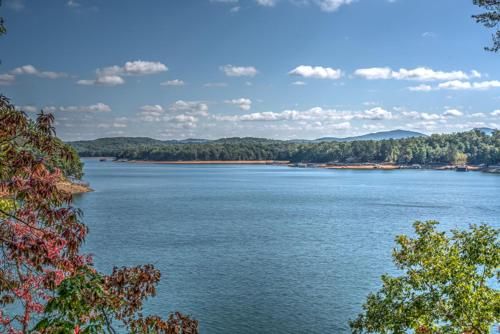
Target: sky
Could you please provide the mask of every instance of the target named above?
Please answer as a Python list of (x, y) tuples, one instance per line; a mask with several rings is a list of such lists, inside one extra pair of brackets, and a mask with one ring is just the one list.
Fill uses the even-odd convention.
[(342, 137), (396, 129), (405, 129), (429, 134), (464, 131), (477, 127), (500, 128), (500, 55), (483, 50), (491, 43), (492, 31), (474, 22), (471, 15), (481, 11), (468, 0), (106, 0), (4, 0), (0, 12), (6, 23), (8, 34), (0, 38), (0, 92), (10, 98), (17, 107), (33, 117), (42, 109), (55, 114), (57, 135), (66, 140), (75, 140), (122, 136), (143, 136), (161, 139), (244, 137), (248, 136), (283, 139), (311, 139), (328, 136)]

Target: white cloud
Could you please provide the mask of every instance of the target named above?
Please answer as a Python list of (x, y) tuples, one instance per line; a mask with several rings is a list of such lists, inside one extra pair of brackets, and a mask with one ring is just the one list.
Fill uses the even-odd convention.
[(171, 80), (163, 82), (159, 85), (166, 86), (184, 86), (185, 84), (186, 83), (182, 80), (176, 79), (172, 80)]
[(23, 106), (16, 106), (16, 109), (22, 111), (29, 113), (34, 113), (38, 111), (38, 108), (36, 106), (30, 105), (27, 105)]
[(0, 85), (8, 85), (12, 84), (15, 80), (15, 76), (10, 74), (0, 74)]
[(178, 100), (169, 107), (169, 110), (176, 112), (181, 111), (185, 111), (193, 113), (199, 115), (207, 115), (209, 109), (207, 104), (202, 102), (196, 101), (190, 101)]
[(138, 60), (136, 61), (128, 61), (122, 66), (115, 65), (99, 69), (96, 70), (96, 79), (92, 80), (85, 79), (77, 81), (77, 84), (84, 85), (93, 85), (114, 86), (121, 85), (125, 83), (123, 76), (139, 76), (156, 74), (168, 71), (168, 67), (160, 62), (155, 62)]
[(125, 83), (125, 81), (121, 76), (113, 75), (105, 75), (97, 77), (95, 80), (81, 80), (77, 81), (77, 84), (82, 85), (93, 85), (110, 86), (114, 86), (121, 85)]
[(452, 80), (454, 81), (449, 81), (442, 83), (438, 85), (437, 89), (460, 90), (487, 90), (493, 88), (500, 88), (500, 81), (496, 80), (489, 81), (475, 82), (464, 81), (456, 80)]
[(403, 111), (402, 114), (404, 116), (413, 119), (418, 119), (426, 121), (433, 121), (438, 120), (442, 118), (443, 117), (437, 114), (432, 114), (424, 112), (410, 111)]
[(276, 5), (277, 1), (278, 0), (256, 0), (256, 1), (259, 5), (264, 6), (271, 7)]
[(315, 0), (315, 1), (322, 11), (329, 12), (333, 12), (339, 9), (341, 6), (350, 4), (355, 1), (353, 0)]
[(42, 78), (52, 79), (56, 79), (65, 77), (69, 76), (65, 73), (56, 72), (48, 71), (40, 71), (35, 67), (32, 65), (23, 65), (25, 66), (18, 67), (13, 70), (12, 69), (12, 74), (19, 75), (31, 75), (36, 76)]
[(241, 77), (245, 76), (250, 77), (254, 77), (258, 72), (256, 68), (252, 66), (234, 66), (229, 64), (220, 67), (220, 70), (224, 72), (226, 76), (233, 77)]
[(340, 78), (342, 75), (342, 71), (339, 69), (335, 69), (328, 67), (316, 66), (300, 65), (294, 69), (289, 72), (290, 75), (299, 76), (306, 78), (327, 79), (335, 80)]
[(162, 115), (165, 111), (162, 106), (158, 105), (145, 105), (140, 108), (139, 117), (144, 121), (151, 122), (156, 121), (160, 121)]
[(258, 112), (241, 115), (215, 115), (215, 119), (223, 121), (278, 121), (293, 121), (316, 122), (324, 122), (328, 123), (342, 121), (349, 121), (354, 119), (365, 120), (385, 120), (392, 119), (392, 113), (378, 107), (363, 111), (342, 111), (334, 109), (325, 109), (321, 107), (315, 107), (304, 111), (292, 110), (286, 110), (279, 112), (274, 112), (270, 111), (264, 112)]
[(443, 114), (444, 116), (448, 117), (459, 117), (463, 115), (463, 112), (460, 111), (456, 109), (447, 109)]
[(303, 81), (295, 81), (291, 83), (291, 85), (300, 86), (308, 85), (307, 84), (307, 83)]
[(371, 68), (367, 68), (359, 69), (355, 70), (354, 75), (359, 76), (369, 80), (382, 79), (387, 79), (391, 78), (391, 74), (392, 72), (390, 68), (384, 67), (385, 68), (379, 67), (375, 67)]
[(364, 114), (359, 117), (362, 118), (373, 120), (387, 120), (392, 119), (393, 116), (392, 113), (380, 107), (377, 107), (364, 111)]
[(442, 71), (436, 71), (432, 69), (424, 67), (420, 67), (412, 69), (406, 69), (402, 68), (397, 71), (395, 71), (388, 67), (373, 67), (371, 68), (364, 68), (355, 70), (354, 75), (370, 80), (381, 79), (412, 80), (419, 81), (435, 81), (458, 80), (462, 80), (476, 77), (481, 74), (475, 70), (468, 74), (462, 71), (452, 71), (448, 72)]
[(132, 61), (126, 62), (123, 68), (123, 72), (128, 75), (147, 75), (160, 73), (168, 70), (167, 66), (159, 62), (154, 62), (138, 60), (136, 61)]
[(225, 103), (230, 104), (236, 105), (242, 110), (246, 111), (250, 110), (252, 105), (252, 101), (250, 99), (246, 98), (240, 98), (238, 99), (226, 100)]
[(499, 109), (497, 110), (496, 110), (492, 112), (491, 111), (491, 116), (500, 116), (500, 109)]
[[(289, 0), (287, 1), (297, 6), (311, 5), (312, 4), (318, 7), (325, 12), (334, 12), (338, 10), (341, 6), (351, 4), (356, 0)], [(255, 3), (260, 6), (267, 7), (275, 7), (280, 1), (282, 2), (285, 0), (255, 0)], [(210, 0), (211, 3), (233, 4), (238, 4), (240, 0)], [(231, 9), (231, 12), (239, 11), (240, 7), (236, 6)]]
[(42, 109), (46, 112), (101, 112), (111, 112), (112, 110), (110, 106), (103, 103), (97, 103), (97, 104), (85, 106), (48, 106)]

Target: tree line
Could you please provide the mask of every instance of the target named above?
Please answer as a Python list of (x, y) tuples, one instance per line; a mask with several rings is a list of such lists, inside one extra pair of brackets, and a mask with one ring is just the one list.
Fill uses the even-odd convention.
[(301, 143), (253, 138), (235, 138), (223, 139), (201, 143), (180, 143), (164, 142), (147, 138), (108, 138), (91, 141), (72, 142), (71, 144), (82, 157), (112, 156), (119, 159), (164, 161), (182, 161), (233, 160), (237, 161), (260, 160), (270, 160), (315, 163), (384, 163), (407, 164), (457, 164), (461, 163), (494, 165), (500, 162), (500, 131), (496, 130), (491, 134), (487, 134), (479, 130), (472, 131), (449, 134), (437, 134), (430, 136), (372, 141)]

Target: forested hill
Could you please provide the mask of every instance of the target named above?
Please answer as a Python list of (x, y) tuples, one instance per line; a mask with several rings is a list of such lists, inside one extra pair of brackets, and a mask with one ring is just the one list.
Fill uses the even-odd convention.
[(216, 160), (286, 160), (294, 162), (307, 162), (324, 163), (328, 162), (349, 163), (383, 162), (407, 164), (462, 163), (494, 165), (500, 163), (500, 131), (494, 131), (490, 136), (479, 130), (467, 132), (406, 138), (400, 139), (377, 140), (306, 142), (297, 142), (252, 138), (231, 138), (212, 141), (203, 140), (161, 141), (148, 138), (108, 138), (89, 141), (82, 141), (70, 143), (82, 157), (112, 156), (121, 159), (165, 161)]

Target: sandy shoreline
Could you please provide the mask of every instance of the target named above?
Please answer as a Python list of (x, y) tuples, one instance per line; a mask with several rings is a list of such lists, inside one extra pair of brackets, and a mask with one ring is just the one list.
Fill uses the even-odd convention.
[[(431, 166), (388, 164), (366, 163), (367, 164), (336, 164), (314, 163), (292, 163), (288, 161), (262, 160), (214, 160), (202, 161), (198, 160), (194, 161), (163, 161), (141, 160), (119, 160), (116, 162), (150, 164), (173, 165), (253, 165), (274, 165), (287, 166), (297, 168), (320, 168), (342, 170), (391, 170), (410, 169), (433, 170), (455, 170), (456, 166), (451, 165), (435, 166)], [(467, 167), (469, 171), (488, 171), (483, 167), (468, 165)], [(494, 172), (499, 172), (495, 170)]]
[(346, 165), (330, 166), (326, 166), (322, 168), (331, 169), (343, 169), (362, 170), (392, 170), (401, 169), (400, 166), (392, 165)]
[(91, 192), (94, 191), (88, 186), (83, 184), (75, 183), (68, 181), (61, 181), (56, 184), (57, 189), (63, 192), (70, 193), (74, 195), (79, 194)]

